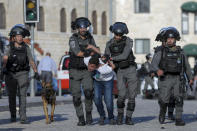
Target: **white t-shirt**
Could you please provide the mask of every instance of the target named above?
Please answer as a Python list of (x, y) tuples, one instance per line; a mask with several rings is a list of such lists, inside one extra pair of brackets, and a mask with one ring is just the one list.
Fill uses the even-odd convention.
[[(108, 64), (104, 64), (100, 58), (99, 59), (99, 63), (103, 65), (101, 66), (96, 70), (95, 71), (95, 75), (93, 77), (95, 80), (100, 81), (107, 81), (111, 80), (114, 76), (113, 70)], [(85, 57), (84, 59), (84, 63), (85, 63), (87, 67), (89, 62), (89, 61), (91, 57), (90, 55), (89, 57)]]

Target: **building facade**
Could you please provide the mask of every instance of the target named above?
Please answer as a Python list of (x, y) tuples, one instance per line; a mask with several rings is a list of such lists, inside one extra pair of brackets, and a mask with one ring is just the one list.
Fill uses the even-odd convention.
[[(181, 40), (176, 44), (183, 47), (187, 45), (192, 43), (197, 44), (197, 6), (196, 4), (197, 0), (187, 1), (189, 0), (131, 0), (115, 0), (116, 3), (114, 8), (115, 20), (118, 21), (122, 21), (127, 23), (130, 33), (128, 34), (134, 41), (134, 47), (133, 47), (137, 63), (141, 63), (145, 61), (145, 54), (149, 53), (149, 52), (153, 53), (154, 52), (153, 48), (161, 44), (160, 42), (155, 42), (155, 38), (161, 28), (171, 26), (176, 27), (179, 31), (181, 36)], [(194, 63), (194, 59), (189, 59), (192, 67)]]
[[(183, 47), (187, 45), (192, 43), (197, 45), (197, 0), (187, 1), (189, 0), (118, 0), (88, 0), (88, 17), (92, 23), (93, 30), (93, 34), (96, 42), (98, 46), (100, 46), (102, 52), (104, 51), (105, 45), (111, 36), (109, 30), (110, 22), (111, 20), (113, 24), (116, 21), (120, 21), (124, 22), (128, 25), (129, 31), (128, 36), (134, 40), (134, 44), (133, 48), (137, 63), (143, 63), (145, 60), (145, 55), (148, 53), (152, 53), (154, 52), (153, 48), (161, 44), (159, 42), (155, 42), (155, 38), (161, 28), (171, 26), (176, 27), (179, 31), (181, 35), (181, 41), (177, 42), (177, 44)], [(47, 51), (51, 52), (52, 56), (58, 64), (61, 57), (69, 48), (68, 44), (69, 38), (72, 34), (72, 31), (70, 26), (71, 22), (77, 17), (85, 16), (85, 0), (40, 0), (40, 21), (37, 25), (35, 29), (35, 42), (39, 43), (40, 48), (45, 52)], [(19, 23), (24, 23), (23, 14), (23, 0), (0, 0), (0, 31), (3, 35), (7, 36), (12, 26)], [(188, 59), (193, 67), (194, 64), (194, 58)], [(35, 53), (39, 60), (42, 56), (36, 51)]]
[[(71, 21), (75, 20), (76, 17), (85, 17), (85, 0), (56, 0), (58, 1), (50, 0), (40, 0), (40, 22), (36, 24), (35, 31), (35, 42), (39, 44), (40, 48), (45, 52), (49, 51), (56, 62), (58, 64), (61, 57), (65, 52), (69, 50), (68, 41), (69, 43), (69, 38), (72, 34), (71, 25)], [(102, 50), (105, 48), (105, 44), (109, 37), (109, 7), (108, 0), (89, 0), (88, 4), (88, 17), (92, 23), (93, 29), (93, 34), (96, 42), (98, 46), (100, 46)], [(0, 0), (0, 33), (4, 35), (4, 36), (8, 36), (9, 31), (15, 24), (24, 23), (23, 12), (23, 0)], [(42, 56), (36, 51), (35, 51), (38, 61)]]

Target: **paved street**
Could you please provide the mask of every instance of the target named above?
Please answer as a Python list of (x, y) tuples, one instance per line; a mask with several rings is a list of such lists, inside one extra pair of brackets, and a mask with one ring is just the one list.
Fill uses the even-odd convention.
[[(26, 125), (22, 125), (18, 122), (14, 123), (10, 123), (9, 120), (9, 113), (8, 111), (4, 111), (0, 112), (0, 131), (8, 131), (12, 130), (21, 131), (25, 130), (30, 131), (52, 131), (56, 130), (61, 131), (88, 131), (92, 130), (101, 131), (157, 131), (161, 130), (170, 131), (187, 131), (185, 130), (192, 131), (196, 131), (197, 127), (197, 121), (196, 117), (197, 107), (197, 101), (189, 100), (191, 101), (185, 101), (184, 110), (184, 119), (186, 122), (186, 126), (182, 127), (176, 127), (173, 122), (167, 120), (165, 125), (162, 125), (166, 129), (161, 129), (162, 126), (160, 125), (158, 121), (158, 110), (159, 112), (157, 101), (155, 100), (142, 100), (140, 96), (136, 99), (137, 106), (136, 104), (136, 110), (134, 113), (134, 118), (135, 125), (133, 126), (124, 125), (118, 126), (119, 125), (112, 126), (107, 124), (104, 126), (99, 126), (97, 123), (98, 118), (98, 114), (95, 107), (94, 108), (93, 115), (94, 121), (94, 125), (89, 126), (81, 127), (76, 126), (77, 122), (77, 119), (73, 105), (69, 102), (60, 103), (56, 106), (55, 115), (55, 120), (56, 121), (49, 125), (45, 125), (45, 117), (43, 111), (42, 106), (31, 107), (27, 108), (27, 113), (30, 123), (31, 124)], [(70, 101), (71, 99), (65, 97), (65, 101)], [(117, 114), (116, 109), (116, 105), (114, 106), (115, 110), (115, 114)], [(50, 112), (50, 107), (49, 110)]]

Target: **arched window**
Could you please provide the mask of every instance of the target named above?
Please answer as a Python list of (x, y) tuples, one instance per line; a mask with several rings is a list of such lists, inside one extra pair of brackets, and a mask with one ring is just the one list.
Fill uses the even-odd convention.
[(66, 15), (65, 8), (62, 8), (60, 11), (60, 31), (62, 32), (66, 32)]
[(45, 24), (44, 17), (44, 11), (43, 7), (39, 7), (39, 22), (37, 24), (37, 30), (40, 31), (44, 31), (44, 22)]
[(0, 29), (5, 29), (6, 27), (6, 13), (5, 8), (3, 3), (0, 3)]
[(102, 35), (106, 35), (107, 22), (106, 17), (106, 13), (105, 10), (102, 14), (102, 23), (101, 27)]
[[(74, 22), (77, 17), (76, 9), (73, 9), (71, 12), (71, 23), (73, 20)], [(71, 32), (75, 32), (72, 30), (71, 28)]]
[(189, 32), (189, 14), (186, 12), (182, 12), (182, 34), (188, 34)]
[(97, 34), (97, 15), (96, 11), (93, 11), (92, 14), (92, 22), (93, 30), (93, 34)]

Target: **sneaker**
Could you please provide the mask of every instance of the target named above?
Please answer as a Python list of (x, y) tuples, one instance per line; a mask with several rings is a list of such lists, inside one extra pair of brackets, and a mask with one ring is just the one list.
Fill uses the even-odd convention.
[(100, 117), (99, 122), (98, 120), (99, 125), (104, 125), (105, 124), (104, 120), (105, 122), (105, 117)]

